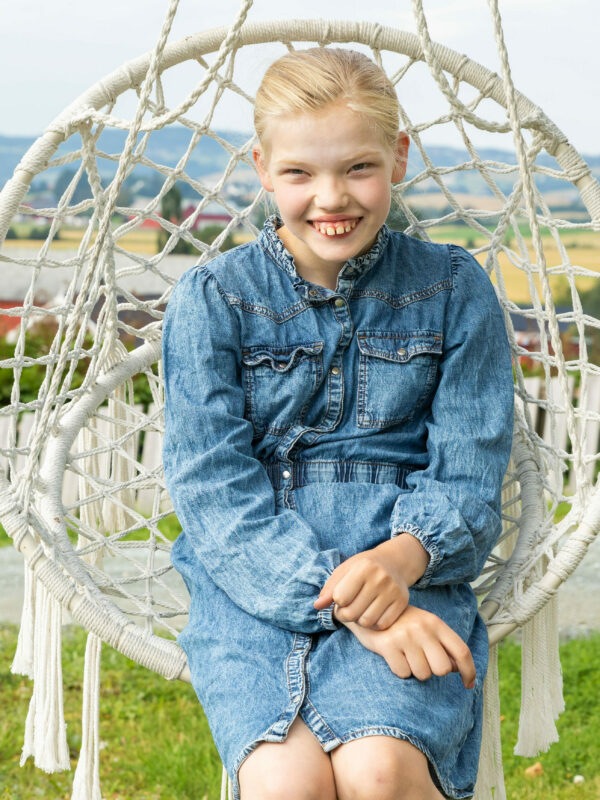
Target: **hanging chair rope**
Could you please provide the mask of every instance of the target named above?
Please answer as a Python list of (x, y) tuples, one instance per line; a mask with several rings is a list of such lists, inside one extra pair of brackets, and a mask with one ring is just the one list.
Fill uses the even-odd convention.
[[(38, 677), (25, 752), (47, 768), (65, 768), (59, 674), (50, 686), (37, 674), (33, 631), (55, 627), (41, 649), (59, 666), (59, 608), (65, 608), (91, 633), (86, 652), (85, 739), (73, 800), (99, 800), (97, 702), (100, 646), (102, 641), (169, 679), (190, 680), (185, 656), (173, 640), (187, 619), (188, 593), (168, 561), (172, 539), (163, 528), (175, 518), (159, 464), (164, 404), (160, 340), (162, 315), (176, 279), (174, 264), (206, 263), (236, 230), (257, 235), (257, 213), (273, 211), (263, 190), (232, 193), (231, 187), (254, 168), (249, 153), (254, 139), (225, 135), (218, 120), (220, 106), (233, 97), (241, 120), (245, 108), (250, 132), (253, 92), (243, 60), (247, 48), (342, 44), (366, 47), (399, 88), (402, 121), (418, 157), (406, 181), (393, 187), (394, 208), (405, 215), (407, 233), (429, 239), (445, 224), (465, 224), (475, 239), (469, 247), (495, 283), (514, 357), (516, 406), (513, 450), (502, 493), (503, 532), (475, 587), (492, 646), (521, 625), (533, 659), (525, 678), (518, 750), (531, 753), (551, 742), (562, 699), (556, 632), (556, 592), (582, 559), (600, 527), (600, 484), (595, 476), (600, 422), (600, 368), (590, 359), (588, 339), (600, 331), (600, 321), (583, 312), (582, 287), (599, 278), (595, 269), (573, 260), (564, 234), (596, 231), (600, 226), (600, 189), (589, 168), (543, 111), (514, 89), (496, 0), (489, 0), (503, 77), (430, 39), (421, 0), (412, 0), (418, 35), (371, 23), (312, 20), (247, 23), (251, 0), (244, 0), (232, 25), (167, 43), (178, 3), (171, 1), (155, 48), (100, 80), (59, 115), (27, 152), (0, 194), (0, 244), (17, 214), (47, 216), (50, 231), (35, 255), (21, 253), (6, 242), (0, 256), (9, 283), (28, 279), (17, 302), (0, 313), (10, 326), (14, 350), (0, 364), (15, 375), (10, 402), (0, 410), (0, 521), (24, 557), (28, 592), (13, 671)], [(486, 682), (486, 747), (477, 800), (504, 791), (498, 753), (497, 684), (493, 667)], [(74, 169), (55, 207), (34, 210), (22, 201), (37, 175)], [(552, 180), (576, 191), (589, 215), (573, 221), (554, 214), (537, 182)], [(432, 118), (423, 119), (401, 86), (425, 65), (441, 100)], [(438, 164), (431, 142), (444, 127), (452, 125), (464, 147), (464, 158), (457, 164)], [(194, 236), (194, 225), (217, 204), (229, 220), (211, 244)], [(176, 221), (164, 213), (165, 196), (177, 184), (195, 197), (190, 215)], [(217, 176), (197, 171), (194, 160), (204, 140), (225, 154)], [(124, 193), (130, 179), (143, 174), (155, 176), (153, 195), (134, 208)], [(475, 145), (475, 138), (513, 135), (517, 161)], [(155, 253), (141, 253), (129, 242), (150, 223), (165, 234)], [(180, 137), (168, 165), (156, 144), (156, 136), (170, 126)], [(539, 349), (532, 352), (522, 345), (513, 321), (518, 315), (539, 337)], [(183, 95), (174, 95), (169, 75), (184, 65), (196, 68)], [(463, 181), (475, 181), (494, 202), (482, 209), (460, 190)], [(573, 301), (567, 311), (555, 308), (552, 281), (561, 275)], [(577, 353), (565, 354), (559, 326), (570, 323), (577, 332)], [(81, 223), (81, 237), (70, 250), (57, 247), (73, 219)], [(46, 351), (33, 354), (29, 346), (42, 326), (52, 326)], [(118, 107), (121, 98), (136, 93), (135, 113), (127, 120)], [(35, 397), (27, 400), (27, 378), (44, 370)], [(40, 299), (60, 274), (65, 286), (46, 303)], [(531, 720), (544, 703), (548, 718), (541, 734)], [(520, 361), (531, 357), (543, 377), (527, 376)], [(519, 304), (510, 292), (518, 278), (528, 298)], [(559, 523), (554, 521), (558, 507), (567, 501), (571, 509)], [(417, 202), (425, 196), (438, 203), (425, 213)], [(57, 734), (44, 740), (34, 732), (44, 728)], [(232, 785), (223, 771), (222, 799)], [(192, 249), (189, 256), (175, 255), (182, 244)], [(522, 231), (524, 224), (531, 233), (532, 249)], [(91, 187), (88, 196), (79, 192), (81, 182)], [(108, 135), (119, 133), (117, 150)], [(59, 711), (49, 723), (48, 709)]]

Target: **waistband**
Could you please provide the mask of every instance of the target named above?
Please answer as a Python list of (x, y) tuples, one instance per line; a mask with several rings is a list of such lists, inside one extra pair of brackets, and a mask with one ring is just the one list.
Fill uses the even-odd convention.
[[(311, 483), (342, 482), (365, 482), (377, 484), (393, 483), (402, 488), (406, 488), (406, 478), (410, 473), (425, 468), (420, 466), (410, 465), (400, 465), (387, 462), (372, 462), (348, 460), (311, 460), (288, 463), (281, 461), (269, 462), (261, 461), (275, 490), (288, 486), (293, 489), (301, 487)], [(283, 476), (284, 471), (290, 472), (291, 476)]]

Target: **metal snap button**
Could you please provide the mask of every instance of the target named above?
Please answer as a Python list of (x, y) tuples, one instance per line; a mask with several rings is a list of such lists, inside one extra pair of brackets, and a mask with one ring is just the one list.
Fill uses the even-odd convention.
[(407, 351), (405, 348), (402, 347), (397, 349), (397, 353), (402, 356), (406, 355)]
[(340, 370), (337, 366), (335, 366), (331, 368), (331, 372), (336, 375), (339, 374)]
[(309, 291), (309, 295), (312, 296), (316, 296), (318, 295), (318, 291), (315, 289), (310, 289)]
[(278, 362), (278, 366), (282, 368), (285, 368), (286, 364), (286, 362)]
[(290, 471), (286, 469), (287, 470), (283, 470), (282, 475), (285, 479), (289, 478), (291, 473), (290, 472)]
[(344, 300), (341, 298), (336, 298), (335, 301), (335, 305), (339, 307), (344, 305)]

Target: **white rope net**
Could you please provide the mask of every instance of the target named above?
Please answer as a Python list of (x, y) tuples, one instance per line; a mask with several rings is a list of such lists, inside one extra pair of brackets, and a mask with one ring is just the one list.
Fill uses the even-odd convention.
[[(600, 526), (600, 492), (597, 485), (600, 420), (600, 340), (598, 266), (593, 259), (600, 229), (600, 189), (586, 164), (542, 111), (514, 90), (505, 60), (504, 79), (465, 57), (430, 41), (420, 3), (414, 0), (419, 36), (368, 23), (301, 20), (271, 23), (244, 23), (250, 2), (244, 3), (234, 25), (165, 44), (177, 2), (172, 2), (157, 48), (107, 76), (60, 114), (27, 153), (0, 195), (0, 260), (4, 287), (15, 297), (0, 313), (1, 369), (13, 371), (12, 389), (0, 408), (0, 521), (25, 557), (30, 575), (94, 634), (165, 677), (189, 679), (184, 655), (172, 640), (187, 621), (188, 597), (182, 581), (169, 563), (169, 549), (179, 529), (162, 475), (163, 392), (160, 353), (161, 320), (174, 283), (188, 266), (208, 261), (224, 248), (257, 235), (264, 217), (276, 209), (258, 183), (251, 160), (253, 95), (258, 82), (256, 47), (265, 66), (289, 48), (341, 43), (364, 51), (383, 67), (398, 89), (403, 126), (412, 137), (407, 179), (396, 187), (390, 225), (425, 239), (462, 241), (491, 276), (503, 308), (514, 358), (516, 415), (513, 451), (503, 490), (503, 534), (474, 589), (482, 596), (492, 644), (543, 609), (581, 559)], [(6, 235), (42, 217), (48, 227), (34, 251)], [(210, 242), (195, 236), (197, 222), (218, 218), (223, 230)], [(224, 133), (219, 109), (234, 108), (241, 134)], [(423, 107), (421, 87), (431, 81), (439, 88), (435, 106)], [(438, 144), (451, 136), (463, 155), (449, 157)], [(187, 207), (187, 217), (171, 204), (175, 185)], [(51, 185), (61, 188), (53, 204), (38, 206)], [(23, 664), (29, 664), (25, 633), (20, 644)], [(503, 42), (495, 16), (501, 57)], [(523, 329), (534, 344), (524, 345)]]

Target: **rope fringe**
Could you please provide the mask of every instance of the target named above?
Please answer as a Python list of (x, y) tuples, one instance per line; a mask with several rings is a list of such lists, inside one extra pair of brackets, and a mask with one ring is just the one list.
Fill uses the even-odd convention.
[(25, 734), (20, 763), (22, 767), (29, 756), (33, 754), (35, 766), (49, 773), (70, 769), (69, 753), (66, 735), (66, 724), (64, 720), (62, 681), (61, 646), (62, 607), (59, 602), (52, 597), (41, 583), (36, 588), (33, 666), (34, 685), (25, 726)]
[(24, 565), (24, 597), (17, 646), (11, 667), (11, 673), (23, 675), (31, 679), (34, 677), (33, 667), (34, 659), (34, 629), (36, 594), (36, 578), (25, 560)]
[(497, 644), (490, 648), (487, 674), (484, 682), (482, 736), (478, 774), (474, 795), (474, 800), (506, 800), (503, 770), (500, 728), (500, 710), (497, 653)]
[(100, 681), (100, 663), (102, 640), (91, 632), (87, 638), (85, 657), (83, 688), (82, 727), (82, 744), (74, 778), (71, 800), (102, 800), (100, 784), (99, 761), (99, 703)]
[(558, 649), (557, 604), (557, 594), (532, 619), (523, 626), (522, 651), (521, 700), (518, 740), (513, 751), (515, 755), (531, 757), (548, 750), (551, 744), (559, 740), (559, 735), (555, 724), (556, 720), (565, 707), (562, 690), (562, 677)]

